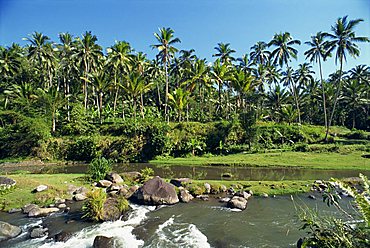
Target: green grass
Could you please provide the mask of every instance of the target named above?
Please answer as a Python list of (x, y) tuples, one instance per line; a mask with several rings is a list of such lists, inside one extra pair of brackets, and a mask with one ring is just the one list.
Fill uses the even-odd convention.
[(236, 190), (252, 190), (255, 195), (261, 195), (265, 193), (269, 195), (273, 195), (292, 194), (309, 192), (313, 182), (313, 180), (307, 181), (234, 181), (212, 180), (193, 180), (193, 183), (198, 183), (196, 184), (202, 185), (206, 182), (210, 184), (224, 184), (227, 188), (232, 187)]
[(353, 151), (345, 153), (314, 153), (285, 151), (287, 152), (274, 152), (250, 154), (235, 154), (223, 156), (199, 157), (177, 158), (170, 158), (150, 161), (150, 163), (156, 164), (183, 165), (219, 165), (242, 166), (265, 167), (269, 167), (273, 166), (278, 167), (299, 167), (313, 169), (347, 169), (370, 170), (370, 160), (360, 156), (367, 153), (366, 152), (358, 151)]
[[(89, 183), (83, 180), (84, 174), (19, 174), (15, 175), (4, 175), (17, 181), (17, 183), (14, 189), (0, 194), (0, 210), (8, 211), (9, 209), (16, 208), (20, 208), (27, 204), (32, 203), (36, 203), (42, 205), (47, 205), (53, 203), (55, 197), (63, 198), (67, 197), (67, 189), (69, 184), (72, 184), (76, 186), (84, 186), (89, 187)], [(41, 184), (47, 185), (49, 189), (43, 192), (36, 193), (32, 193), (32, 190)]]

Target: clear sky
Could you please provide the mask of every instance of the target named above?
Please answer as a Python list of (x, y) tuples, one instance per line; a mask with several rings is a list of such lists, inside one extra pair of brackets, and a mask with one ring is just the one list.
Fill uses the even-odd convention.
[[(105, 48), (114, 44), (115, 40), (124, 40), (130, 42), (135, 50), (144, 52), (152, 59), (156, 53), (149, 46), (156, 43), (153, 33), (158, 31), (158, 27), (171, 27), (175, 32), (175, 36), (180, 38), (182, 43), (176, 46), (180, 49), (195, 49), (198, 56), (213, 61), (212, 55), (218, 42), (231, 43), (231, 47), (237, 51), (236, 56), (240, 56), (245, 53), (258, 41), (270, 41), (274, 33), (289, 31), (296, 40), (306, 41), (318, 31), (330, 31), (330, 27), (334, 24), (337, 18), (348, 15), (350, 19), (361, 18), (365, 20), (356, 29), (357, 36), (370, 36), (370, 0), (180, 0), (57, 0), (0, 0), (0, 45), (9, 46), (13, 42), (25, 44), (22, 39), (35, 31), (41, 32), (49, 36), (54, 41), (58, 41), (57, 36), (59, 32), (68, 32), (78, 37), (87, 30), (98, 36), (98, 43)], [(357, 64), (370, 64), (370, 43), (360, 45), (362, 55), (355, 61), (350, 58), (343, 69), (347, 70)], [(334, 62), (332, 58), (325, 64), (324, 73), (328, 74), (335, 70)], [(304, 62), (303, 52), (309, 48), (305, 45), (300, 45), (299, 50), (298, 61), (292, 65)]]

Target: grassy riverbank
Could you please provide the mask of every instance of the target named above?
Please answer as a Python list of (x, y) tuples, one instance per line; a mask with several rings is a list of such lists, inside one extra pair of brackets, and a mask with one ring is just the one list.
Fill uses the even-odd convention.
[[(68, 198), (67, 191), (68, 185), (72, 184), (76, 186), (81, 186), (90, 187), (91, 184), (84, 180), (84, 174), (15, 174), (13, 175), (5, 175), (8, 177), (14, 179), (17, 183), (15, 187), (0, 193), (0, 210), (8, 211), (9, 209), (16, 208), (20, 208), (27, 204), (32, 203), (43, 205), (48, 205), (52, 203), (56, 197), (63, 198)], [(36, 193), (32, 193), (33, 189), (42, 184), (49, 186), (47, 191)]]
[(300, 152), (284, 151), (278, 152), (272, 152), (249, 154), (234, 154), (222, 156), (207, 156), (197, 157), (195, 156), (183, 158), (164, 158), (150, 161), (150, 163), (157, 164), (182, 165), (219, 165), (242, 166), (265, 167), (298, 167), (314, 169), (347, 169), (370, 170), (370, 159), (362, 157), (367, 152), (359, 151), (353, 151), (340, 153), (336, 152), (317, 153), (313, 152)]
[[(20, 208), (29, 203), (34, 203), (45, 206), (53, 203), (55, 197), (64, 198), (70, 198), (67, 193), (68, 185), (72, 184), (76, 186), (80, 186), (91, 187), (91, 183), (84, 180), (84, 174), (16, 174), (7, 176), (17, 181), (16, 187), (0, 194), (0, 210), (7, 211), (13, 208)], [(209, 180), (194, 180), (193, 184), (202, 186), (206, 182), (212, 185), (224, 185), (229, 188), (232, 187), (236, 189), (252, 190), (256, 196), (265, 193), (269, 195), (302, 193), (309, 191), (313, 181), (231, 181)], [(32, 190), (42, 184), (47, 185), (49, 189), (43, 192), (36, 193), (32, 193)]]

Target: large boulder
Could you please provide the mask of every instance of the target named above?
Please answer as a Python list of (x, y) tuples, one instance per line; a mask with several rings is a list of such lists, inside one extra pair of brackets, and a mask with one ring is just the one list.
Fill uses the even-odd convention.
[(28, 213), (28, 217), (42, 217), (47, 216), (52, 213), (60, 211), (59, 210), (59, 208), (53, 207), (49, 208), (34, 208)]
[(235, 208), (243, 210), (246, 209), (247, 205), (247, 200), (243, 197), (238, 196), (234, 196), (229, 202), (228, 200), (228, 206), (231, 208)]
[(179, 201), (174, 185), (166, 182), (162, 179), (157, 176), (145, 182), (142, 187), (139, 188), (135, 193), (137, 200), (145, 204), (154, 205), (159, 205), (166, 204), (168, 205), (178, 203)]
[(48, 228), (38, 227), (37, 227), (33, 229), (32, 230), (30, 234), (30, 238), (40, 238), (48, 235)]
[(77, 194), (75, 195), (74, 195), (73, 199), (76, 201), (82, 201), (88, 198), (87, 197), (85, 194)]
[(112, 248), (116, 247), (114, 238), (110, 237), (102, 236), (96, 236), (94, 240), (93, 247), (94, 248)]
[(142, 176), (143, 175), (139, 172), (135, 171), (131, 172), (125, 172), (121, 174), (122, 177), (129, 181), (135, 181), (139, 180)]
[(17, 237), (22, 232), (21, 228), (18, 227), (5, 222), (0, 221), (0, 241), (2, 241)]
[(5, 189), (10, 188), (16, 185), (16, 181), (10, 178), (2, 176), (0, 176), (0, 189), (3, 188)]
[(56, 242), (65, 242), (73, 236), (74, 235), (70, 232), (66, 231), (63, 231), (59, 233), (54, 236), (55, 243)]
[(116, 197), (111, 197), (107, 198), (105, 202), (104, 201), (103, 210), (102, 221), (115, 221), (120, 219), (123, 214), (131, 208), (129, 206), (129, 208), (122, 211), (118, 208), (120, 198), (119, 200), (119, 198), (115, 196)]
[(117, 184), (123, 183), (124, 182), (122, 178), (119, 174), (115, 173), (112, 172), (112, 173), (107, 174), (105, 178), (105, 179)]

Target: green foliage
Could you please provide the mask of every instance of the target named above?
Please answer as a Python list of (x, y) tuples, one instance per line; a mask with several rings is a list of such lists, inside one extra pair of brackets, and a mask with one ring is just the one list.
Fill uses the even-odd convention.
[(154, 173), (154, 170), (151, 168), (147, 167), (145, 168), (140, 171), (141, 175), (140, 182), (142, 183), (148, 180), (153, 177)]
[(121, 213), (126, 211), (130, 209), (129, 203), (127, 199), (123, 196), (118, 196), (117, 198), (117, 202), (116, 206)]
[[(327, 248), (325, 247), (370, 247), (370, 201), (368, 197), (370, 193), (369, 186), (369, 181), (366, 176), (360, 174), (362, 189), (361, 194), (355, 187), (351, 187), (343, 182), (342, 181), (334, 180), (334, 184), (338, 185), (339, 188), (345, 191), (354, 198), (354, 204), (359, 211), (360, 217), (365, 222), (355, 222), (353, 223), (336, 218), (320, 218), (317, 212), (301, 211), (300, 218), (303, 223), (304, 223), (301, 229), (306, 230), (308, 236), (300, 240), (301, 244), (297, 247)], [(334, 205), (339, 211), (343, 212), (351, 219), (355, 219), (354, 217), (345, 212), (340, 206), (338, 202), (340, 198), (333, 190), (335, 190), (333, 184), (330, 184), (324, 195), (324, 201), (326, 201), (329, 206)]]
[(70, 117), (70, 121), (65, 122), (62, 126), (60, 131), (62, 135), (83, 135), (90, 134), (90, 135), (96, 132), (96, 129), (94, 125), (90, 124), (87, 120), (87, 116), (86, 116), (84, 107), (80, 103), (76, 103), (71, 106), (72, 107)]
[(104, 212), (104, 204), (106, 200), (106, 194), (102, 189), (98, 189), (88, 193), (87, 196), (88, 197), (84, 204), (82, 208), (82, 210), (84, 214), (82, 217), (91, 220), (95, 221), (99, 221), (103, 220)]
[(370, 137), (365, 131), (361, 130), (357, 130), (346, 134), (345, 137), (349, 139), (355, 139), (370, 140)]
[(20, 113), (12, 111), (0, 111), (0, 158), (15, 157), (38, 156), (42, 145), (50, 136), (50, 128), (42, 119), (26, 117)]
[(206, 191), (206, 190), (203, 184), (198, 184), (192, 183), (187, 186), (187, 190), (188, 190), (190, 194), (195, 195), (201, 195), (205, 193)]
[(243, 129), (245, 132), (245, 139), (249, 146), (249, 148), (254, 141), (255, 141), (257, 134), (257, 129), (255, 125), (256, 123), (256, 112), (253, 110), (254, 111), (244, 112), (239, 115), (239, 120)]
[(89, 166), (88, 164), (88, 169), (87, 173), (90, 177), (92, 180), (97, 181), (104, 179), (104, 178), (108, 172), (109, 173), (112, 169), (112, 165), (111, 161), (106, 159), (103, 157), (99, 158), (96, 158), (90, 162)]
[(67, 154), (67, 160), (80, 161), (90, 161), (96, 157), (97, 153), (97, 146), (95, 138), (90, 136), (80, 136), (80, 137), (70, 144), (69, 145), (66, 152)]

